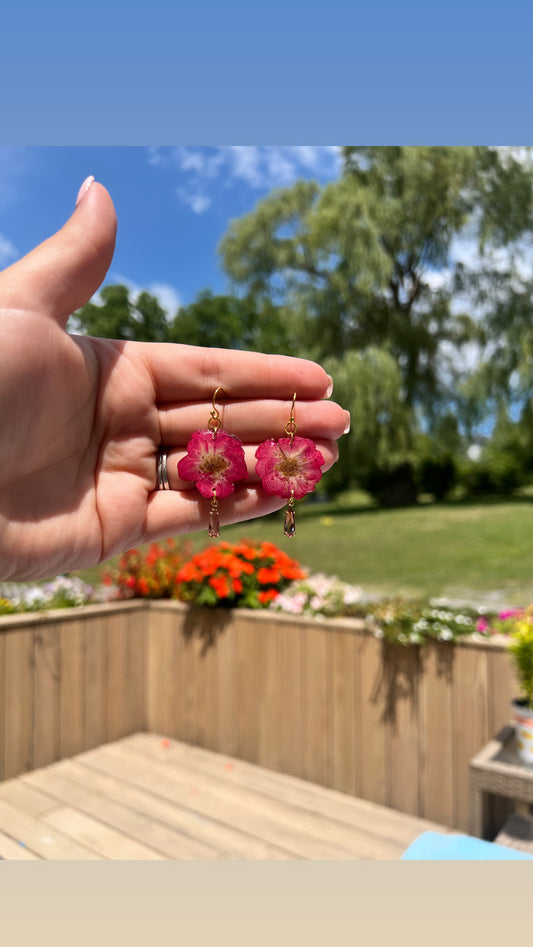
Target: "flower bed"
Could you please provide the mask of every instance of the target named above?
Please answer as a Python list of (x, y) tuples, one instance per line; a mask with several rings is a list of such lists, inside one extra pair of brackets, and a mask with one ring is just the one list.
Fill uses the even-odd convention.
[(309, 575), (306, 569), (272, 543), (242, 541), (236, 544), (225, 542), (210, 545), (193, 555), (190, 541), (168, 541), (124, 552), (115, 569), (105, 569), (102, 586), (93, 588), (76, 576), (62, 576), (42, 585), (9, 583), (0, 586), (0, 614), (45, 610), (125, 599), (173, 599), (197, 606), (259, 609), (268, 607), (271, 611), (320, 620), (325, 618), (350, 617), (361, 618), (377, 638), (402, 646), (421, 645), (431, 641), (454, 642), (469, 636), (479, 639), (497, 634), (510, 636), (519, 621), (533, 621), (533, 607), (490, 614), (480, 609), (457, 607), (440, 599), (428, 602), (398, 597), (373, 602), (366, 599), (362, 588), (323, 574)]
[(109, 596), (105, 588), (100, 587), (94, 588), (76, 576), (59, 576), (42, 585), (31, 583), (16, 583), (12, 582), (0, 584), (0, 615), (6, 615), (20, 613), (76, 607), (101, 602), (108, 600)]

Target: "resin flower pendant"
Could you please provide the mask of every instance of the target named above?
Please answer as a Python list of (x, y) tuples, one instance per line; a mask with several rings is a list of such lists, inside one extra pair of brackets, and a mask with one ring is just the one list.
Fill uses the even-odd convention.
[(220, 535), (218, 500), (228, 496), (234, 491), (235, 482), (247, 479), (248, 475), (242, 443), (238, 438), (220, 430), (220, 419), (214, 403), (216, 396), (222, 389), (218, 388), (213, 397), (213, 408), (207, 430), (194, 431), (187, 445), (187, 454), (178, 463), (178, 473), (181, 479), (194, 482), (198, 491), (203, 497), (211, 499), (208, 527), (208, 535), (213, 538)]
[(271, 439), (260, 444), (255, 454), (257, 461), (256, 469), (262, 481), (264, 491), (268, 494), (288, 498), (300, 499), (313, 490), (322, 477), (321, 467), (324, 463), (323, 456), (310, 439), (294, 436), (292, 440), (288, 437), (277, 440)]
[(291, 538), (295, 533), (295, 501), (302, 498), (309, 492), (313, 491), (322, 476), (321, 468), (325, 462), (323, 456), (312, 440), (297, 436), (294, 418), (294, 396), (290, 419), (285, 428), (287, 436), (278, 440), (270, 439), (260, 444), (256, 451), (256, 471), (262, 482), (263, 489), (266, 494), (287, 498), (289, 502), (285, 511), (284, 534)]

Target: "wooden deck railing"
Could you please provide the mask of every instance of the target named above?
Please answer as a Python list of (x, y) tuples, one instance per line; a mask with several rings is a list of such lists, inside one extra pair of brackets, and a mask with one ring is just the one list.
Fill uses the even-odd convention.
[(510, 701), (516, 690), (511, 663), (503, 642), (497, 640), (403, 648), (378, 642), (357, 620), (311, 621), (260, 612), (186, 609), (182, 604), (167, 602), (131, 602), (0, 619), (0, 777), (4, 779), (142, 729), (157, 732), (303, 778), (452, 827), (468, 831), (468, 760), (510, 719)]

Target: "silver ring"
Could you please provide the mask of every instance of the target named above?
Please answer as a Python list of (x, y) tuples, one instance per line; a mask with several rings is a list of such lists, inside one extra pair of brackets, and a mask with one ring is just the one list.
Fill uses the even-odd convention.
[(170, 485), (167, 470), (167, 463), (168, 457), (166, 448), (160, 448), (157, 461), (157, 490), (170, 490)]

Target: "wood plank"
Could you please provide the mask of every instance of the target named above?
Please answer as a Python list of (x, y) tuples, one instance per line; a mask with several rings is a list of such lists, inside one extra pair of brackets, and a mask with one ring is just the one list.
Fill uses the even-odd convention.
[[(305, 858), (391, 858), (400, 856), (402, 848), (394, 843), (362, 832), (316, 813), (306, 811), (242, 787), (225, 784), (208, 774), (179, 765), (171, 765), (153, 760), (150, 768), (151, 778), (157, 778), (161, 795), (186, 800), (190, 807), (214, 817), (237, 824), (242, 829)], [(122, 743), (102, 747), (99, 752), (108, 758), (113, 757), (128, 767), (128, 778), (135, 782), (139, 779), (140, 761), (147, 757), (129, 744)]]
[(491, 737), (497, 734), (504, 726), (508, 725), (512, 717), (511, 701), (518, 693), (518, 686), (510, 654), (505, 650), (498, 650), (494, 649), (487, 653), (488, 677), (488, 684), (490, 699), (488, 706), (489, 720), (489, 728)]
[(34, 689), (33, 632), (26, 630), (8, 632), (5, 636), (5, 734), (4, 773), (6, 779), (32, 768), (33, 764), (34, 704)]
[(15, 841), (8, 835), (0, 831), (0, 858), (6, 860), (39, 860), (39, 856), (23, 845)]
[(85, 624), (85, 663), (86, 669), (84, 694), (85, 748), (96, 747), (107, 740), (107, 689), (105, 683), (107, 675), (107, 633), (108, 619), (102, 615), (94, 618), (87, 618)]
[(386, 763), (385, 730), (383, 719), (385, 710), (383, 673), (382, 642), (369, 635), (362, 637), (360, 651), (360, 679), (361, 683), (360, 698), (360, 747), (359, 758), (361, 767), (358, 781), (362, 798), (384, 805), (386, 797)]
[(255, 696), (257, 687), (258, 668), (256, 654), (256, 646), (257, 634), (267, 630), (259, 627), (254, 621), (248, 621), (246, 617), (239, 616), (235, 623), (233, 631), (236, 639), (236, 662), (237, 674), (236, 685), (237, 739), (237, 756), (256, 763), (258, 753), (257, 742), (258, 708)]
[(268, 633), (264, 634), (265, 629), (255, 636), (255, 656), (257, 672), (256, 679), (257, 723), (257, 753), (256, 760), (259, 765), (277, 770), (279, 761), (278, 742), (279, 729), (282, 724), (279, 718), (279, 654), (281, 629), (276, 622), (268, 625)]
[(133, 733), (146, 728), (146, 693), (148, 637), (148, 613), (140, 610), (129, 616), (128, 625), (128, 664), (128, 696), (127, 719), (128, 733)]
[(362, 666), (364, 662), (364, 652), (367, 635), (356, 632), (353, 636), (353, 682), (354, 730), (353, 760), (354, 774), (354, 794), (358, 797), (363, 797), (363, 730), (366, 713), (366, 706), (363, 701)]
[(328, 634), (319, 626), (306, 625), (302, 646), (302, 777), (324, 785), (328, 783), (329, 734), (330, 712), (330, 693), (328, 683), (330, 676), (330, 650), (328, 646)]
[(356, 744), (355, 725), (356, 710), (355, 705), (356, 684), (355, 679), (356, 670), (355, 649), (356, 636), (348, 632), (332, 632), (330, 633), (331, 647), (332, 705), (331, 720), (331, 755), (329, 776), (328, 781), (329, 785), (343, 792), (355, 794), (355, 748)]
[[(65, 761), (69, 778), (75, 774), (78, 779), (102, 794), (114, 798), (119, 794), (125, 805), (148, 816), (162, 825), (166, 834), (175, 831), (179, 838), (179, 851), (171, 857), (182, 857), (182, 851), (189, 851), (191, 857), (202, 858), (278, 859), (287, 857), (287, 853), (281, 849), (263, 842), (233, 826), (197, 814), (186, 807), (159, 796), (156, 791), (140, 788), (124, 781), (122, 767), (113, 760), (102, 759), (95, 753), (90, 765), (79, 760)], [(172, 839), (167, 839), (167, 845), (172, 843)]]
[[(118, 858), (159, 857), (186, 859), (210, 858), (217, 857), (217, 851), (194, 839), (178, 832), (154, 818), (153, 811), (142, 811), (130, 806), (131, 796), (126, 783), (115, 780), (112, 793), (108, 782), (102, 793), (102, 778), (88, 767), (67, 760), (53, 767), (30, 774), (24, 780), (56, 799), (55, 810), (46, 816), (46, 820), (67, 832), (62, 823), (57, 821), (56, 812), (62, 820), (65, 809), (77, 811), (105, 828), (113, 830), (112, 837), (107, 831), (101, 835), (107, 848), (103, 849), (82, 835), (68, 833), (94, 848), (104, 857)], [(123, 839), (118, 848), (118, 835)]]
[(152, 734), (136, 734), (128, 739), (127, 745), (137, 748), (149, 760), (170, 760), (211, 775), (217, 780), (239, 785), (295, 806), (318, 813), (334, 820), (402, 844), (406, 846), (423, 831), (446, 831), (441, 825), (404, 814), (370, 802), (284, 774), (275, 773), (240, 760), (232, 759), (222, 754), (207, 753), (200, 748), (173, 741), (163, 748)]
[(62, 758), (79, 752), (85, 748), (85, 659), (84, 648), (85, 644), (84, 621), (79, 620), (64, 622), (60, 627), (60, 754)]
[(279, 681), (277, 701), (278, 715), (278, 769), (282, 772), (300, 776), (302, 770), (302, 723), (301, 702), (302, 698), (301, 643), (304, 632), (300, 625), (292, 622), (283, 622), (280, 617), (278, 647), (278, 675)]
[(161, 860), (162, 856), (110, 827), (78, 810), (67, 806), (55, 810), (42, 820), (49, 826), (55, 828), (74, 841), (94, 850), (99, 857), (103, 859)]
[(73, 840), (50, 825), (45, 824), (42, 820), (27, 814), (8, 803), (0, 799), (0, 830), (18, 842), (23, 844), (32, 852), (48, 860), (80, 859), (85, 860), (95, 860), (99, 857), (93, 850)]
[[(491, 738), (501, 731), (503, 727), (508, 725), (512, 716), (511, 701), (517, 692), (517, 684), (510, 656), (506, 649), (502, 650), (491, 649), (487, 654), (488, 688), (489, 697), (488, 704), (488, 731)], [(513, 813), (513, 800), (508, 797), (487, 794), (486, 801), (486, 829), (489, 837), (494, 837), (504, 825), (509, 816)]]
[(115, 740), (131, 732), (129, 722), (129, 695), (130, 689), (128, 660), (129, 654), (129, 624), (130, 616), (126, 614), (118, 614), (108, 618), (107, 650), (107, 740)]
[(60, 658), (61, 626), (57, 624), (44, 624), (35, 628), (34, 635), (35, 679), (34, 678), (35, 707), (33, 765), (37, 768), (51, 763), (60, 758), (61, 754), (60, 725), (60, 709), (61, 675)]
[[(183, 738), (189, 742), (204, 746), (208, 743), (212, 743), (215, 726), (214, 704), (216, 699), (213, 692), (214, 684), (213, 664), (215, 656), (214, 644), (220, 619), (216, 610), (214, 614), (210, 614), (200, 624), (191, 628), (182, 651), (180, 672), (181, 678), (181, 709)], [(182, 630), (178, 634), (183, 635)]]
[(488, 731), (487, 652), (481, 649), (474, 649), (455, 644), (456, 649), (452, 700), (454, 733), (453, 774), (454, 826), (465, 832), (469, 832), (470, 824), (469, 761), (485, 744), (492, 735)]
[(385, 804), (400, 811), (413, 815), (419, 814), (418, 807), (419, 793), (418, 748), (418, 690), (421, 673), (419, 648), (387, 644), (384, 649), (385, 727), (386, 749), (386, 789)]
[(191, 715), (190, 698), (191, 679), (194, 675), (194, 666), (192, 658), (192, 632), (191, 621), (194, 626), (196, 612), (187, 613), (182, 624), (177, 624), (173, 617), (167, 633), (169, 637), (162, 639), (162, 643), (165, 647), (165, 654), (169, 655), (169, 673), (164, 676), (163, 680), (162, 697), (168, 703), (168, 725), (161, 727), (160, 732), (182, 739), (189, 739)]
[(221, 631), (216, 640), (215, 685), (216, 702), (215, 707), (215, 714), (217, 721), (217, 738), (211, 749), (220, 750), (233, 756), (237, 751), (237, 723), (238, 719), (236, 694), (237, 690), (237, 666), (236, 637), (233, 624), (229, 624)]
[(182, 681), (181, 672), (181, 648), (183, 644), (181, 637), (176, 631), (172, 613), (157, 609), (153, 612), (150, 619), (147, 670), (147, 684), (148, 700), (147, 713), (149, 729), (170, 736), (181, 736), (180, 722), (177, 710), (179, 705)]
[(454, 814), (453, 783), (453, 746), (454, 740), (452, 716), (452, 682), (454, 670), (455, 649), (446, 643), (436, 643), (425, 647), (423, 658), (424, 665), (423, 686), (419, 701), (419, 746), (420, 792), (419, 815), (443, 825), (453, 826)]
[(0, 784), (0, 799), (9, 803), (29, 815), (37, 817), (49, 812), (57, 806), (57, 801), (53, 799), (48, 795), (29, 785), (24, 781), (25, 777), (24, 776), (12, 779)]
[(241, 809), (199, 792), (195, 784), (195, 774), (178, 775), (167, 772), (165, 768), (149, 765), (139, 766), (139, 759), (134, 756), (113, 752), (119, 745), (111, 744), (78, 758), (83, 765), (125, 780), (135, 789), (139, 789), (156, 797), (159, 802), (165, 802), (174, 808), (174, 818), (187, 814), (188, 818), (198, 822), (198, 831), (211, 833), (214, 825), (228, 839), (228, 833), (240, 833), (240, 845), (235, 835), (227, 843), (233, 851), (246, 840), (246, 846), (242, 857), (265, 857), (261, 855), (254, 856), (250, 853), (259, 845), (262, 850), (277, 851), (278, 857), (289, 858), (302, 857), (287, 842), (282, 833), (278, 832), (276, 838), (270, 838), (267, 832), (257, 832), (255, 824), (250, 830), (250, 816), (241, 821)]

